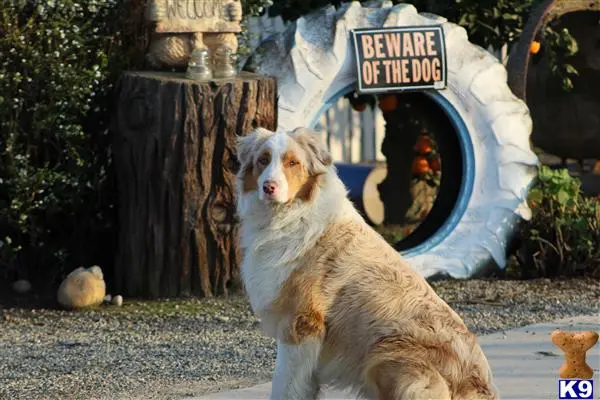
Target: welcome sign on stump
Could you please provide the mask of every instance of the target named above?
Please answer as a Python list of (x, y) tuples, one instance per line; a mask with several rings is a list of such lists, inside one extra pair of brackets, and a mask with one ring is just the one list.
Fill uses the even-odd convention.
[(236, 5), (237, 1), (233, 0), (149, 0), (146, 11), (146, 18), (156, 23), (156, 32), (241, 32), (241, 27), (239, 21), (233, 18), (228, 8)]
[(228, 47), (235, 53), (238, 47), (236, 33), (241, 32), (242, 6), (240, 0), (147, 0), (145, 16), (146, 20), (153, 24), (154, 30), (148, 51), (148, 58), (151, 64), (156, 67), (185, 67), (193, 50), (197, 48), (208, 48), (213, 54), (219, 46), (224, 45)]
[(274, 78), (244, 73), (233, 79), (199, 83), (183, 78), (182, 74), (159, 72), (128, 72), (122, 76), (117, 89), (118, 100), (113, 129), (115, 133), (114, 152), (119, 194), (119, 243), (115, 275), (117, 291), (131, 297), (153, 298), (192, 295), (209, 296), (228, 293), (228, 288), (238, 280), (240, 255), (237, 244), (237, 226), (235, 214), (234, 179), (239, 167), (235, 152), (236, 138), (259, 126), (275, 131), (277, 121), (276, 82)]

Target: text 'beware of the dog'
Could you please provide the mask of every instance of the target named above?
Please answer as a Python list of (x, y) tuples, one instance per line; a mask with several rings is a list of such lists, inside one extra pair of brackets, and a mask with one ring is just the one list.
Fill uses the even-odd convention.
[(422, 26), (418, 27), (395, 27), (371, 29), (367, 28), (354, 30), (353, 33), (358, 75), (358, 91), (362, 93), (382, 92), (396, 90), (443, 89), (446, 85), (446, 52), (443, 31), (440, 26)]

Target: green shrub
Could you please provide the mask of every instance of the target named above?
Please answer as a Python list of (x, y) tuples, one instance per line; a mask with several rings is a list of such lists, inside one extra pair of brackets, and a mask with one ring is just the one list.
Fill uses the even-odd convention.
[(90, 0), (83, 2), (67, 0), (3, 0), (0, 11), (0, 278), (13, 279), (17, 276), (37, 277), (44, 280), (56, 278), (66, 267), (95, 263), (103, 265), (111, 261), (113, 217), (113, 197), (108, 125), (110, 116), (109, 99), (116, 72), (122, 59), (120, 55), (118, 23), (122, 2), (115, 0)]
[[(144, 68), (149, 31), (143, 20), (145, 0), (1, 0), (0, 5), (0, 282), (23, 277), (52, 284), (66, 271), (80, 265), (101, 264), (109, 279), (116, 248), (115, 191), (110, 144), (111, 94), (120, 73), (124, 68)], [(246, 17), (257, 14), (269, 0), (245, 0), (243, 4)]]
[(586, 198), (581, 195), (579, 179), (570, 176), (566, 169), (553, 170), (544, 165), (540, 170), (536, 185), (530, 192), (528, 200), (533, 212), (532, 220), (523, 224), (521, 232), (521, 247), (518, 252), (519, 266), (522, 277), (597, 276), (600, 271), (600, 200), (596, 198)]

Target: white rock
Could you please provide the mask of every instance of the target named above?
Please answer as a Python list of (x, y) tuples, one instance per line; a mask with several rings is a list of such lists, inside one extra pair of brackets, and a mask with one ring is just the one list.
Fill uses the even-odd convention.
[(32, 286), (30, 282), (26, 280), (22, 279), (15, 281), (12, 286), (13, 290), (17, 293), (20, 294), (24, 294), (30, 291)]
[(113, 297), (111, 301), (112, 304), (118, 306), (122, 306), (123, 302), (123, 298), (121, 295), (117, 295)]
[(104, 298), (104, 302), (107, 303), (111, 303), (112, 297), (110, 294), (107, 294)]

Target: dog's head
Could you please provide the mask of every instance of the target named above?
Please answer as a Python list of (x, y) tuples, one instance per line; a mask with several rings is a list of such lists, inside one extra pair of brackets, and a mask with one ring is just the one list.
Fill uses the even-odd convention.
[(285, 204), (297, 199), (308, 201), (313, 199), (321, 176), (332, 164), (331, 156), (315, 131), (305, 128), (298, 128), (292, 131), (280, 132), (272, 132), (263, 128), (259, 128), (238, 140), (237, 153), (241, 166), (238, 176), (238, 191), (243, 195), (253, 192), (257, 192), (259, 200), (274, 204)]

